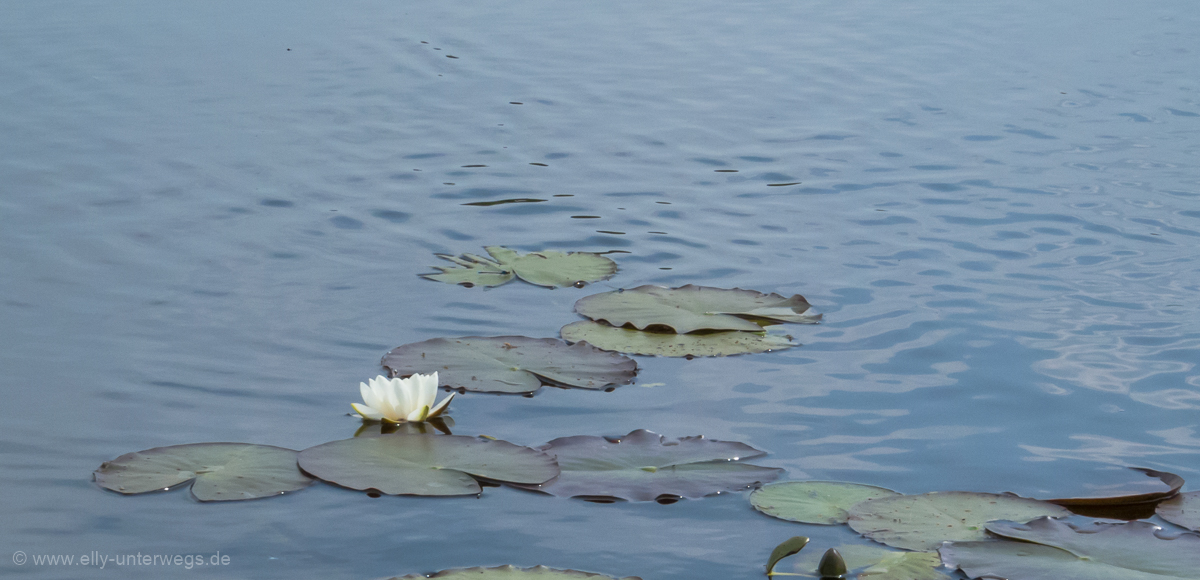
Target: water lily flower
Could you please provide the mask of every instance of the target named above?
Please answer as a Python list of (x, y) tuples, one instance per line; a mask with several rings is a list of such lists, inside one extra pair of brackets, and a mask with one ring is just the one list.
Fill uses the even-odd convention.
[(438, 376), (435, 372), (431, 374), (415, 374), (407, 378), (388, 378), (382, 375), (360, 384), (360, 391), (365, 404), (351, 403), (352, 407), (363, 419), (393, 423), (414, 422), (422, 422), (442, 414), (454, 396), (454, 392), (435, 406), (434, 402), (439, 385)]

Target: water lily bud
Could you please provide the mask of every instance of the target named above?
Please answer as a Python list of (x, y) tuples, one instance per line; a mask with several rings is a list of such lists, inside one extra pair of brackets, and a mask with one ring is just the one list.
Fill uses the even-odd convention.
[(846, 565), (840, 553), (835, 548), (830, 548), (823, 556), (818, 565), (817, 572), (823, 579), (843, 579), (847, 571)]

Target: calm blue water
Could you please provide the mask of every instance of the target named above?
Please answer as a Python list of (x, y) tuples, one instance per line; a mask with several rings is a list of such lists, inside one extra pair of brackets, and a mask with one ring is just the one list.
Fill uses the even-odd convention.
[[(790, 535), (809, 535), (822, 548), (860, 539), (846, 528), (799, 526), (757, 515), (741, 493), (681, 503), (600, 505), (489, 487), (480, 499), (371, 498), (325, 485), (266, 501), (203, 506), (182, 492), (125, 498), (96, 488), (89, 475), (104, 460), (151, 446), (237, 440), (299, 449), (352, 435), (359, 423), (344, 414), (388, 348), (439, 336), (516, 334), (555, 337), (580, 296), (621, 287), (696, 284), (804, 294), (826, 318), (823, 326), (791, 328), (802, 349), (723, 359), (642, 359), (638, 384), (607, 393), (546, 389), (533, 399), (466, 394), (451, 407), (458, 434), (487, 434), (530, 446), (566, 435), (622, 435), (634, 429), (741, 441), (771, 452), (756, 463), (788, 469), (787, 477), (859, 481), (911, 493), (963, 489), (1060, 498), (1135, 479), (1119, 466), (1153, 466), (1200, 481), (1200, 259), (1200, 16), (1191, 2), (998, 2), (969, 6), (943, 2), (586, 3), (496, 2), (40, 2), (6, 2), (0, 32), (0, 358), (4, 401), (0, 409), (0, 568), (20, 577), (367, 578), (479, 565), (542, 565), (656, 579), (759, 577), (769, 549)], [(437, 253), (477, 252), (494, 243), (530, 250), (617, 251), (618, 276), (584, 289), (546, 290), (516, 283), (485, 292), (424, 281)], [(39, 554), (133, 553), (229, 555), (227, 567), (67, 569), (12, 564), (12, 551)], [(543, 202), (464, 205), (522, 198)]]

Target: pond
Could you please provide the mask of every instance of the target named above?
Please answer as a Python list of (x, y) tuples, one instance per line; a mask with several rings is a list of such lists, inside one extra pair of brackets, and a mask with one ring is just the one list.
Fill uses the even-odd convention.
[[(1134, 480), (1125, 467), (1148, 467), (1200, 479), (1200, 259), (1200, 57), (1200, 15), (1186, 2), (837, 2), (542, 3), (513, 2), (8, 2), (0, 29), (0, 184), (0, 365), (4, 370), (1, 537), (6, 550), (37, 554), (184, 554), (229, 556), (225, 566), (112, 566), (87, 572), (3, 561), (12, 577), (372, 578), (474, 566), (541, 565), (653, 580), (761, 577), (770, 549), (790, 536), (808, 535), (814, 549), (866, 541), (845, 527), (802, 526), (757, 514), (741, 492), (673, 503), (590, 503), (502, 487), (461, 498), (380, 497), (325, 485), (266, 500), (201, 504), (182, 491), (127, 497), (98, 488), (90, 476), (101, 463), (128, 452), (174, 444), (232, 440), (301, 449), (352, 436), (362, 423), (347, 413), (389, 348), (437, 337), (518, 335), (556, 338), (580, 297), (621, 288), (692, 284), (804, 295), (825, 321), (786, 329), (803, 347), (720, 359), (639, 357), (637, 383), (606, 392), (544, 388), (533, 397), (460, 394), (450, 407), (456, 435), (488, 435), (530, 447), (571, 435), (621, 436), (634, 430), (742, 442), (769, 453), (754, 463), (786, 470), (781, 479), (854, 481), (911, 493), (956, 489), (1070, 498)], [(519, 282), (485, 290), (425, 281), (441, 254), (479, 253), (492, 244), (514, 249), (603, 252), (620, 266), (613, 278), (581, 288), (546, 289)]]

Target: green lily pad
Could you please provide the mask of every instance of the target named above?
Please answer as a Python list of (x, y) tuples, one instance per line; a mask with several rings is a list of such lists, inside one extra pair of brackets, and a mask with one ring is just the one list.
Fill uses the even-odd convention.
[(1086, 526), (1078, 526), (1042, 517), (1028, 523), (994, 522), (986, 527), (993, 534), (1019, 541), (981, 541), (948, 543), (939, 550), (946, 566), (961, 569), (971, 577), (987, 576), (1021, 580), (1161, 580), (1183, 578), (1200, 579), (1200, 535), (1188, 532), (1175, 537), (1164, 534), (1161, 528), (1148, 522), (1096, 523)]
[(438, 257), (456, 264), (459, 267), (433, 267), (440, 272), (436, 274), (421, 274), (420, 276), (427, 279), (470, 287), (476, 286), (493, 287), (501, 285), (511, 281), (514, 276), (513, 269), (495, 261), (473, 254), (465, 254), (461, 257), (445, 254), (434, 254)]
[(785, 520), (811, 524), (830, 525), (847, 523), (847, 509), (863, 501), (901, 495), (894, 491), (879, 487), (843, 482), (817, 481), (772, 483), (753, 492), (750, 496), (750, 501), (754, 508), (765, 514)]
[(538, 448), (556, 458), (562, 473), (555, 479), (540, 485), (518, 485), (523, 488), (559, 496), (601, 501), (625, 500), (670, 502), (682, 498), (698, 498), (726, 491), (740, 491), (776, 479), (784, 470), (746, 464), (739, 461), (766, 454), (743, 443), (709, 440), (701, 436), (670, 440), (647, 430), (636, 430), (623, 437), (613, 440), (596, 436), (575, 436), (556, 439)]
[(395, 348), (383, 357), (382, 365), (390, 370), (393, 376), (438, 372), (440, 383), (449, 388), (483, 392), (528, 394), (536, 391), (544, 384), (598, 390), (631, 383), (638, 372), (636, 362), (629, 358), (582, 343), (571, 345), (561, 340), (549, 338), (541, 339), (519, 336), (436, 338)]
[(943, 566), (938, 554), (925, 552), (891, 552), (878, 562), (863, 570), (858, 575), (858, 580), (940, 580), (947, 579), (950, 577), (936, 569)]
[(1178, 495), (1157, 505), (1156, 512), (1162, 519), (1174, 524), (1196, 531), (1200, 531), (1200, 491), (1195, 491)]
[(770, 324), (786, 322), (817, 323), (822, 315), (804, 315), (810, 306), (803, 296), (797, 295), (787, 298), (778, 294), (765, 294), (751, 290), (714, 288), (691, 285), (675, 288), (645, 285), (636, 288), (602, 293), (582, 298), (574, 304), (576, 312), (595, 321), (602, 321), (616, 327), (628, 325), (639, 330), (667, 327), (680, 334), (703, 330), (734, 330), (755, 332), (762, 331), (758, 321)]
[[(613, 577), (573, 570), (564, 570), (548, 568), (544, 566), (537, 566), (529, 568), (517, 568), (511, 565), (488, 568), (479, 567), (473, 568), (444, 570), (429, 576), (421, 574), (412, 574), (398, 577), (394, 577), (388, 580), (423, 580), (431, 578), (438, 578), (448, 580), (615, 580)], [(619, 580), (642, 580), (638, 577), (627, 577)]]
[(558, 475), (559, 470), (553, 458), (539, 451), (500, 440), (450, 435), (431, 435), (397, 433), (357, 437), (323, 444), (301, 451), (298, 458), (299, 468), (319, 479), (355, 490), (372, 490), (389, 495), (418, 495), (437, 496), (478, 494), (482, 490), (475, 478), (504, 482), (532, 484), (542, 483)]
[(789, 337), (761, 332), (726, 331), (722, 332), (684, 334), (649, 332), (611, 326), (593, 321), (577, 321), (563, 327), (559, 332), (563, 339), (572, 342), (586, 342), (600, 349), (638, 355), (678, 357), (728, 356), (781, 350), (796, 346)]
[(592, 253), (579, 252), (565, 253), (554, 251), (535, 252), (523, 255), (502, 246), (490, 246), (485, 248), (491, 259), (472, 254), (464, 254), (461, 258), (442, 253), (436, 256), (453, 263), (458, 267), (434, 267), (440, 272), (433, 274), (421, 274), (422, 278), (470, 287), (475, 286), (494, 287), (509, 282), (514, 275), (532, 284), (550, 287), (583, 286), (587, 283), (610, 278), (617, 270), (617, 265), (611, 259)]
[(301, 473), (296, 464), (297, 451), (272, 446), (237, 443), (200, 443), (155, 448), (126, 454), (104, 463), (94, 473), (95, 480), (101, 487), (124, 494), (137, 494), (162, 490), (194, 480), (190, 490), (198, 501), (230, 501), (263, 498), (301, 489), (313, 483), (312, 479)]
[[(943, 565), (937, 553), (929, 552), (898, 552), (876, 545), (848, 544), (836, 548), (841, 554), (848, 569), (852, 571), (858, 570), (856, 578), (860, 580), (945, 580), (950, 577), (937, 569)], [(811, 552), (800, 556), (796, 559), (795, 570), (812, 575), (817, 571), (822, 555), (818, 552)]]
[(932, 551), (944, 541), (980, 540), (986, 538), (985, 523), (994, 520), (1027, 521), (1041, 516), (1064, 517), (1071, 514), (1066, 508), (1045, 502), (1016, 496), (969, 492), (935, 492), (919, 495), (903, 495), (864, 501), (848, 509), (848, 524), (855, 531), (873, 540), (893, 547), (918, 551)]

